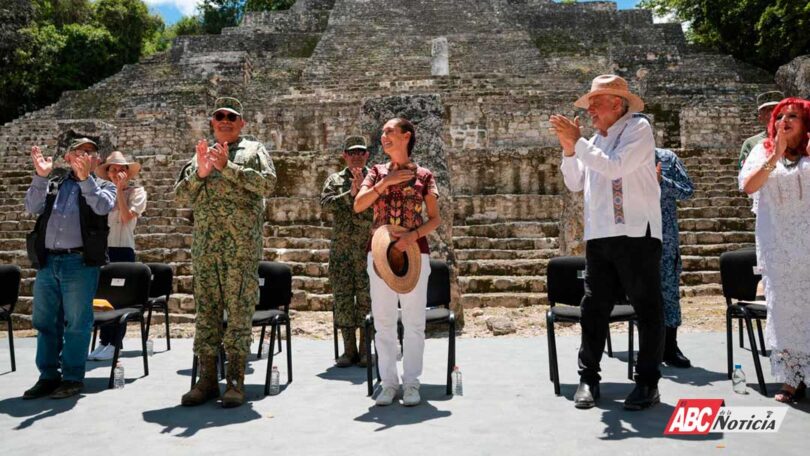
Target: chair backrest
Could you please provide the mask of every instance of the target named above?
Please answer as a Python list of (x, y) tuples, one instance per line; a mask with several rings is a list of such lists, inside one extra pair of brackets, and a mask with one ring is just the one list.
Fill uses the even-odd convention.
[(173, 273), (172, 269), (168, 264), (160, 263), (147, 263), (146, 266), (151, 270), (151, 280), (149, 296), (151, 298), (165, 297), (168, 299), (172, 292)]
[(281, 309), (287, 312), (292, 299), (292, 271), (289, 266), (278, 262), (260, 261), (258, 271), (260, 296), (257, 310)]
[(21, 279), (21, 270), (19, 266), (15, 265), (0, 265), (0, 306), (7, 308), (9, 313), (12, 313), (19, 296), (19, 291)]
[(579, 256), (567, 256), (554, 258), (550, 260), (547, 266), (547, 294), (550, 305), (559, 304), (565, 304), (575, 306), (579, 306), (584, 295), (584, 281), (583, 279), (586, 262), (585, 257)]
[(756, 252), (754, 248), (744, 248), (737, 250), (723, 253), (720, 257), (720, 269), (723, 294), (729, 304), (731, 299), (746, 301), (751, 301), (756, 299), (756, 291), (758, 282), (761, 278), (761, 274), (755, 273), (754, 269), (757, 265)]
[(114, 308), (137, 307), (143, 306), (147, 303), (151, 278), (151, 271), (145, 264), (137, 262), (122, 262), (118, 263), (109, 263), (101, 268), (98, 286), (95, 297), (99, 299), (105, 299), (111, 303)]
[(430, 259), (431, 273), (429, 277), (427, 292), (427, 308), (440, 307), (450, 307), (451, 298), (450, 281), (450, 269), (445, 261)]

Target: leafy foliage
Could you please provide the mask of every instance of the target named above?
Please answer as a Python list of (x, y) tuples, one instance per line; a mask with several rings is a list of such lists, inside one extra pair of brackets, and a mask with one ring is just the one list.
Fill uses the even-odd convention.
[(738, 59), (775, 72), (780, 66), (801, 55), (810, 53), (810, 35), (806, 31), (810, 25), (810, 2), (798, 0), (643, 0), (638, 6), (649, 9), (661, 16), (672, 14), (680, 21), (688, 21), (690, 26), (686, 36), (692, 43), (713, 48), (733, 56)]

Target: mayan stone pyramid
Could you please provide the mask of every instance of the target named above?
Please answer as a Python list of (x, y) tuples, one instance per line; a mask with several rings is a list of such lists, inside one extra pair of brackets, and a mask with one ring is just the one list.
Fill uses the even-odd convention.
[(24, 213), (23, 198), (31, 179), (30, 146), (40, 144), (51, 154), (59, 148), (58, 138), (69, 130), (105, 134), (116, 147), (144, 163), (141, 180), (149, 194), (148, 209), (137, 225), (137, 250), (140, 261), (170, 263), (175, 270), (174, 312), (194, 312), (190, 255), (192, 213), (174, 202), (172, 186), (180, 166), (191, 157), (195, 141), (209, 133), (207, 118), (215, 96), (234, 95), (245, 103), (246, 132), (268, 145), (280, 177), (275, 195), (267, 204), (264, 259), (288, 263), (294, 269), (294, 308), (302, 310), (332, 309), (327, 270), (330, 219), (319, 209), (318, 198), (325, 178), (340, 167), (338, 148), (346, 134), (364, 134), (372, 140), (372, 161), (383, 160), (378, 138), (381, 121), (397, 113), (416, 120), (419, 136), (415, 160), (433, 170), (439, 180), (444, 227), (430, 239), (434, 256), (452, 262), (455, 282), (454, 307), (521, 306), (545, 303), (545, 269), (549, 257), (581, 251), (580, 201), (564, 189), (559, 169), (560, 153), (547, 121), (551, 113), (576, 114), (571, 102), (588, 89), (593, 76), (610, 72), (624, 76), (647, 103), (646, 112), (653, 117), (658, 145), (674, 149), (683, 158), (696, 185), (696, 196), (680, 205), (684, 294), (719, 294), (719, 253), (754, 243), (754, 221), (748, 200), (736, 190), (735, 160), (742, 140), (756, 132), (754, 95), (773, 88), (773, 77), (728, 56), (690, 50), (679, 24), (654, 24), (649, 10), (618, 10), (612, 1), (561, 5), (548, 0), (298, 0), (290, 10), (247, 15), (241, 25), (217, 35), (179, 37), (169, 52), (149, 57), (88, 89), (64, 94), (57, 103), (0, 127), (0, 261), (16, 263), (25, 269), (20, 312), (28, 314), (34, 273), (24, 255), (24, 235), (32, 229), (34, 218)]

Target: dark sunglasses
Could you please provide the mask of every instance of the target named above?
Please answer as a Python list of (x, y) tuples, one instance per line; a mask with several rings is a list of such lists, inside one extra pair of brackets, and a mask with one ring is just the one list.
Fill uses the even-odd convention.
[(224, 112), (220, 111), (215, 113), (213, 117), (217, 121), (222, 121), (227, 118), (227, 120), (231, 122), (235, 122), (239, 117), (238, 115), (230, 112)]
[(347, 155), (352, 156), (357, 156), (362, 155), (367, 153), (369, 151), (362, 149), (354, 149), (350, 150), (344, 151)]

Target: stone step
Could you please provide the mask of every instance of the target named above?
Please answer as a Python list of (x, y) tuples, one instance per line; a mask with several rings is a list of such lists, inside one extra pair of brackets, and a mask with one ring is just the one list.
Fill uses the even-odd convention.
[(718, 256), (723, 253), (732, 251), (747, 247), (751, 247), (755, 244), (753, 243), (732, 243), (714, 244), (692, 245), (681, 245), (680, 248), (681, 255), (688, 256)]
[(329, 259), (329, 249), (298, 249), (276, 248), (263, 248), (264, 261), (273, 261), (285, 263), (293, 262), (306, 263), (328, 263)]
[(479, 294), (488, 293), (543, 293), (547, 291), (546, 286), (546, 276), (461, 276), (459, 279), (460, 291), (465, 294), (470, 293), (475, 293)]
[(712, 244), (720, 244), (731, 243), (735, 244), (742, 243), (755, 243), (754, 232), (742, 231), (716, 232), (698, 231), (680, 232), (680, 245), (687, 245)]
[(461, 296), (462, 307), (466, 309), (484, 307), (505, 307), (509, 308), (520, 307), (525, 307), (537, 305), (548, 305), (548, 299), (546, 293), (466, 293)]
[(705, 271), (710, 270), (719, 272), (720, 264), (719, 256), (702, 256), (682, 255), (681, 257), (684, 271)]
[(753, 201), (747, 196), (740, 194), (740, 196), (732, 197), (695, 198), (684, 200), (679, 202), (679, 206), (682, 208), (687, 207), (731, 207), (735, 206), (750, 207)]
[(562, 211), (562, 197), (555, 195), (515, 195), (499, 194), (497, 195), (457, 195), (453, 197), (454, 211), (454, 219), (456, 226), (464, 225), (483, 224), (513, 220), (526, 220), (531, 221), (541, 219), (559, 219)]
[(453, 230), (455, 236), (468, 236), (494, 238), (545, 238), (558, 236), (559, 232), (558, 222), (542, 221), (534, 221), (534, 222), (522, 221), (518, 222), (511, 222), (463, 226), (455, 226)]
[(718, 269), (714, 271), (684, 271), (681, 275), (681, 283), (686, 286), (710, 284), (720, 284), (720, 273)]
[(522, 259), (518, 260), (482, 260), (458, 261), (458, 276), (494, 275), (507, 276), (532, 276), (545, 275), (548, 259), (541, 259), (525, 260)]
[(559, 243), (557, 237), (537, 238), (497, 238), (466, 236), (458, 236), (457, 231), (453, 238), (454, 247), (458, 250), (467, 249), (492, 249), (513, 250), (526, 249), (524, 250), (545, 249), (555, 249), (559, 248)]
[(517, 250), (481, 249), (455, 249), (456, 257), (459, 261), (472, 260), (507, 260), (540, 259), (548, 259), (559, 255), (559, 249)]
[(297, 238), (299, 237), (264, 237), (264, 247), (269, 248), (307, 249), (329, 249), (331, 241), (327, 239)]
[(680, 220), (689, 219), (703, 219), (726, 218), (739, 218), (744, 219), (755, 218), (750, 206), (725, 206), (711, 207), (682, 207), (678, 209), (678, 216)]
[(697, 218), (693, 219), (679, 219), (679, 226), (682, 231), (720, 231), (724, 232), (731, 231), (754, 231), (755, 227), (756, 219), (752, 218)]
[(331, 294), (331, 286), (328, 278), (324, 277), (293, 276), (292, 287), (295, 290), (301, 290), (309, 293), (320, 294)]

